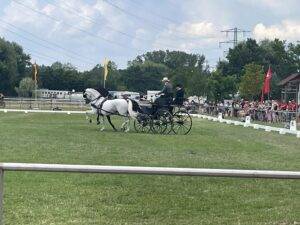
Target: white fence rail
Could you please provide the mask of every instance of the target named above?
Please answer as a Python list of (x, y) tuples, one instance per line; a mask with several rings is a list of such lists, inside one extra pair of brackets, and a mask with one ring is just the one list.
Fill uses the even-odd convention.
[(0, 109), (0, 112), (8, 113), (9, 112), (15, 112), (32, 113), (44, 113), (61, 114), (85, 114), (90, 111), (71, 111), (73, 110), (68, 111), (52, 110), (32, 110), (16, 109)]
[(25, 98), (5, 98), (3, 103), (5, 104), (3, 108), (19, 109), (23, 109), (28, 110), (37, 108), (43, 110), (50, 110), (54, 108), (57, 108), (65, 110), (84, 110), (88, 108), (84, 101), (82, 100), (61, 99), (46, 99), (40, 98), (36, 100), (35, 99)]
[(51, 164), (37, 164), (15, 163), (0, 163), (0, 225), (4, 225), (3, 216), (3, 209), (4, 187), (4, 171), (25, 171), (48, 172), (61, 172), (84, 173), (94, 173), (117, 174), (133, 174), (156, 175), (165, 175), (188, 176), (196, 176), (219, 177), (248, 178), (262, 178), (285, 179), (300, 179), (300, 171), (281, 171), (259, 170), (248, 170), (226, 169), (180, 168), (158, 167), (144, 167), (122, 166), (106, 166), (84, 165), (73, 165)]

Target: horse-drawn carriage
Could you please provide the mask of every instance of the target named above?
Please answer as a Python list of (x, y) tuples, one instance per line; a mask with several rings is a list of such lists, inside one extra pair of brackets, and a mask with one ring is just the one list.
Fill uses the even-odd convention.
[(174, 105), (170, 104), (164, 105), (155, 105), (155, 103), (150, 103), (146, 104), (140, 104), (141, 111), (134, 122), (134, 127), (137, 132), (146, 133), (150, 132), (160, 134), (168, 134), (173, 133), (178, 134), (182, 134), (184, 135), (189, 133), (192, 127), (192, 119), (187, 110), (184, 106), (180, 105)]
[(101, 131), (105, 129), (104, 120), (104, 116), (106, 116), (108, 121), (114, 130), (117, 130), (111, 121), (110, 116), (113, 115), (118, 115), (124, 117), (124, 122), (120, 128), (126, 132), (130, 131), (129, 120), (130, 118), (134, 119), (134, 127), (137, 132), (147, 133), (150, 132), (160, 134), (168, 134), (172, 132), (176, 134), (188, 134), (192, 127), (192, 119), (187, 110), (182, 104), (177, 104), (169, 103), (174, 100), (164, 102), (168, 104), (149, 103), (145, 104), (141, 102), (137, 103), (135, 100), (129, 99), (109, 99), (107, 90), (102, 89), (97, 90), (89, 88), (84, 91), (83, 96), (85, 100), (86, 104), (90, 104), (92, 109), (91, 113), (97, 114), (97, 122), (102, 126)]

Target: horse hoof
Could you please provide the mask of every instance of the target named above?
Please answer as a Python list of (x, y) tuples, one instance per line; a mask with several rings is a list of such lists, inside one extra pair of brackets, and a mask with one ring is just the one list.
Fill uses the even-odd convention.
[(89, 123), (92, 123), (92, 119), (91, 120), (90, 118)]

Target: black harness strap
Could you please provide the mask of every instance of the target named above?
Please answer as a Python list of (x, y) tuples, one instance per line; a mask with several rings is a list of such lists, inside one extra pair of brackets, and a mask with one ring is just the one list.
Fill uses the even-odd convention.
[[(101, 113), (103, 105), (108, 99), (106, 97), (100, 104), (100, 105), (98, 108), (95, 104), (91, 104), (91, 106), (97, 109), (97, 124), (100, 124), (99, 118), (101, 114), (102, 117), (104, 115)], [(103, 110), (103, 111), (107, 112), (104, 110)]]

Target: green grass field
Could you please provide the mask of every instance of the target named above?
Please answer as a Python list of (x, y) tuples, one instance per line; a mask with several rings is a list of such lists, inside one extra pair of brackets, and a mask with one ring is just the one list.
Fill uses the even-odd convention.
[[(132, 175), (73, 174), (60, 173), (5, 172), (5, 224), (88, 225), (92, 224), (165, 225), (184, 224), (188, 225), (209, 224), (213, 225), (220, 224), (300, 224), (300, 180), (245, 179)], [(84, 116), (74, 115), (20, 114), (16, 113), (8, 114), (0, 113), (0, 162), (56, 163), (73, 164), (152, 166), (213, 168), (259, 169), (282, 170), (300, 170), (300, 140), (293, 136), (283, 135), (196, 119), (191, 134), (187, 136), (138, 134), (133, 131), (129, 133), (114, 132), (110, 129), (101, 133), (95, 124), (90, 125), (85, 120)]]

